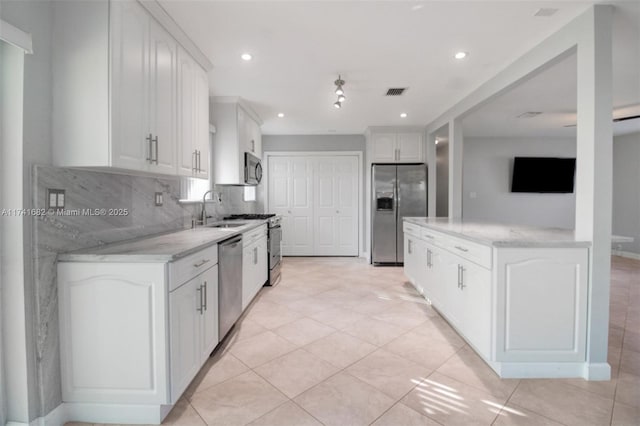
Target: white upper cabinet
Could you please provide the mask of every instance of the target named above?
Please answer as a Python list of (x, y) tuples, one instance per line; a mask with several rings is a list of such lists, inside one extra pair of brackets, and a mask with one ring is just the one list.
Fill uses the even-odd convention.
[(261, 132), (260, 128), (261, 120), (240, 98), (212, 98), (211, 113), (211, 122), (216, 128), (213, 144), (213, 181), (217, 184), (244, 184), (244, 154), (249, 153), (261, 159), (262, 153)]
[(206, 177), (209, 172), (197, 168), (196, 158), (186, 160), (181, 143), (185, 140), (189, 150), (201, 150), (202, 164), (208, 165), (208, 102), (201, 100), (208, 97), (208, 84), (204, 85), (199, 76), (206, 73), (195, 60), (189, 57), (190, 63), (185, 69), (185, 57), (189, 56), (179, 45), (175, 38), (137, 1), (120, 2), (103, 0), (91, 2), (58, 2), (54, 3), (53, 50), (53, 161), (55, 165), (71, 167), (104, 167), (165, 174), (186, 174), (185, 162), (190, 161), (189, 176)]
[(417, 130), (399, 131), (385, 129), (380, 131), (375, 129), (370, 132), (369, 143), (369, 154), (370, 162), (375, 163), (420, 163), (424, 162), (423, 153), (423, 141), (422, 132)]

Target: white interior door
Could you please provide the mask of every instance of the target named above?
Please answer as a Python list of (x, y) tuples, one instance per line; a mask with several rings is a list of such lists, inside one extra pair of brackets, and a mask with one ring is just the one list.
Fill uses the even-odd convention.
[(291, 256), (300, 255), (313, 255), (313, 227), (312, 190), (312, 161), (304, 157), (284, 156), (282, 157), (272, 157), (269, 162), (268, 184), (269, 188), (269, 211), (282, 216), (283, 237), (282, 242), (282, 254)]
[(272, 156), (269, 160), (268, 184), (269, 188), (269, 211), (283, 216), (282, 255), (289, 256), (321, 255), (326, 256), (358, 256), (358, 157), (345, 155), (327, 156), (299, 155), (301, 156)]
[(314, 188), (314, 254), (332, 256), (357, 256), (358, 252), (357, 187), (357, 176), (358, 168), (357, 157), (345, 156), (332, 156), (315, 158)]

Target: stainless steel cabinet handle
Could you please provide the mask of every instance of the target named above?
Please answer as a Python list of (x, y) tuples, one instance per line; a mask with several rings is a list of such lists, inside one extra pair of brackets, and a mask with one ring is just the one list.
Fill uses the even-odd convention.
[(458, 246), (455, 246), (455, 248), (459, 250), (464, 252), (468, 252), (469, 250), (466, 248)]
[(432, 267), (431, 256), (432, 253), (430, 249), (427, 249), (427, 267), (430, 268)]
[(251, 140), (251, 151), (254, 152), (255, 152), (255, 140)]
[(196, 310), (201, 314), (203, 313), (202, 294), (202, 285), (195, 290), (199, 292), (199, 306)]
[(201, 165), (201, 151), (199, 150), (197, 150), (197, 172), (202, 172)]
[(433, 236), (428, 234), (424, 234), (425, 237), (430, 239), (434, 239), (434, 238)]
[(252, 263), (257, 264), (258, 258), (258, 252), (257, 254), (258, 250), (256, 246), (254, 249), (254, 262)]
[(151, 162), (156, 164), (157, 166), (158, 162), (158, 137), (156, 134), (156, 137), (152, 139), (152, 141), (155, 145), (155, 157), (152, 158)]
[(458, 288), (460, 288), (461, 280), (461, 266), (459, 265), (457, 265), (458, 270), (458, 274), (457, 281)]
[(197, 161), (198, 163), (197, 156), (197, 150), (195, 150), (192, 155), (192, 172), (197, 172)]
[(204, 259), (200, 262), (192, 265), (197, 268), (200, 267), (205, 264), (211, 261), (209, 260), (211, 259)]
[(460, 266), (460, 289), (463, 290), (466, 286), (464, 283), (464, 275), (465, 269), (461, 264)]
[(205, 281), (202, 287), (203, 287), (204, 290), (202, 298), (203, 298), (203, 307), (206, 312), (207, 308), (207, 282)]
[(148, 162), (153, 163), (152, 146), (152, 144), (153, 138), (151, 133), (149, 133), (147, 137), (144, 139), (147, 141), (148, 147), (148, 155), (146, 159)]
[(408, 242), (408, 254), (412, 254), (412, 240), (409, 239)]

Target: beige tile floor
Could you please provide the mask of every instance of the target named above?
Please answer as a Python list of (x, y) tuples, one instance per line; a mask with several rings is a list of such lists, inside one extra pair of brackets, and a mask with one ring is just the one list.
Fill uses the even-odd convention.
[(214, 425), (261, 425), (266, 426), (349, 425), (401, 426), (424, 425), (640, 425), (640, 262), (614, 257), (611, 286), (611, 309), (609, 358), (614, 378), (607, 382), (588, 382), (580, 379), (562, 380), (500, 380), (433, 309), (426, 305), (406, 281), (401, 268), (374, 268), (360, 260), (340, 258), (288, 258), (284, 261), (282, 282), (274, 288), (264, 288), (224, 344), (207, 363), (164, 423), (189, 426)]

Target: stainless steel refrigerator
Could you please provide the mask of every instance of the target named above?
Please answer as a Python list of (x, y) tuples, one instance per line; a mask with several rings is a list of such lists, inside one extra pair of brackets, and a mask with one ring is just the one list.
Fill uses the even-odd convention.
[(419, 216), (423, 217), (427, 215), (427, 169), (425, 164), (372, 164), (372, 171), (372, 255), (372, 261), (373, 265), (396, 264), (403, 264), (404, 259), (403, 242), (403, 217)]

